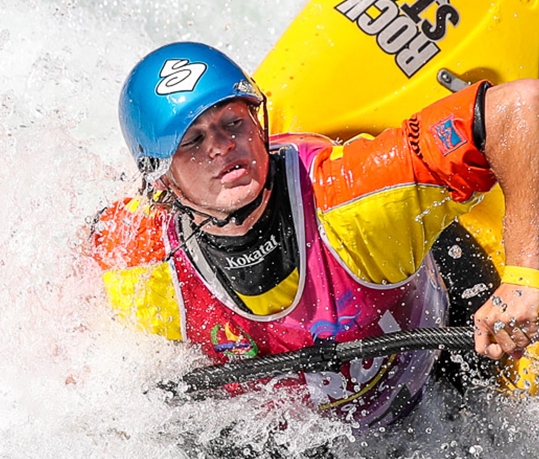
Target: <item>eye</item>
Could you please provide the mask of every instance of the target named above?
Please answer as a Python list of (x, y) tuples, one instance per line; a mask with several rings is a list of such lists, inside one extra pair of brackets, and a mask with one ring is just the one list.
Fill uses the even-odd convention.
[(180, 145), (180, 147), (186, 149), (192, 148), (197, 146), (203, 141), (204, 137), (203, 135), (199, 133), (188, 137), (183, 139)]
[(235, 130), (239, 129), (243, 124), (244, 120), (243, 118), (236, 118), (238, 119), (234, 119), (228, 123), (226, 125), (228, 129)]

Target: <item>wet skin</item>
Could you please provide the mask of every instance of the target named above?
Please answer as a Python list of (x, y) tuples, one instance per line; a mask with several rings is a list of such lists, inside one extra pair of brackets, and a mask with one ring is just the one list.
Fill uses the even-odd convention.
[(240, 98), (229, 102), (212, 107), (197, 118), (187, 131), (174, 155), (170, 169), (162, 179), (163, 183), (175, 193), (183, 204), (218, 218), (222, 218), (253, 201), (264, 188), (269, 162), (263, 131), (255, 115), (253, 108)]

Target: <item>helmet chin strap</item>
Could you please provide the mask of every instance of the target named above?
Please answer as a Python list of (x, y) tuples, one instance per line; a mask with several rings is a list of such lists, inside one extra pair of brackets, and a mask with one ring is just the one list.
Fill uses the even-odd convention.
[[(186, 214), (193, 220), (195, 214), (202, 216), (206, 218), (202, 223), (198, 225), (198, 229), (202, 229), (202, 227), (210, 223), (220, 228), (232, 223), (240, 227), (246, 220), (261, 204), (266, 190), (271, 190), (273, 186), (274, 166), (272, 161), (270, 159), (268, 172), (265, 184), (263, 188), (254, 200), (248, 204), (234, 211), (223, 219), (221, 219), (183, 204), (177, 198), (174, 200), (173, 207)], [(173, 191), (169, 189), (171, 193)]]
[[(271, 190), (273, 186), (275, 167), (270, 159), (268, 173), (264, 187), (254, 201), (233, 212), (224, 219), (219, 219), (206, 213), (197, 210), (183, 204), (177, 198), (173, 203), (173, 207), (179, 211), (185, 213), (193, 221), (195, 213), (207, 218), (204, 221), (197, 225), (189, 237), (176, 247), (174, 248), (165, 256), (164, 261), (168, 261), (174, 256), (177, 251), (186, 246), (188, 242), (192, 237), (196, 237), (202, 230), (205, 225), (211, 223), (221, 228), (232, 222), (239, 226), (261, 205), (265, 190)], [(173, 194), (172, 190), (163, 183), (164, 186)]]

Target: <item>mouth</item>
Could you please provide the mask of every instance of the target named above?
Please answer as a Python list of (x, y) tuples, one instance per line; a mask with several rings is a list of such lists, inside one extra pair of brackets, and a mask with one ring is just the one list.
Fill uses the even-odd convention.
[(243, 163), (239, 162), (240, 163), (235, 163), (225, 166), (218, 175), (217, 178), (223, 183), (230, 183), (235, 181), (241, 178), (248, 172), (247, 165)]

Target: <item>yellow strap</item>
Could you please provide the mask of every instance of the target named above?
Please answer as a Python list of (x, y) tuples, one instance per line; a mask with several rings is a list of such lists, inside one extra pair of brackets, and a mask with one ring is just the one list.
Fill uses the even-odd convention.
[(538, 269), (515, 266), (505, 266), (504, 272), (501, 281), (503, 283), (507, 283), (524, 286), (531, 287), (539, 289), (539, 271)]

